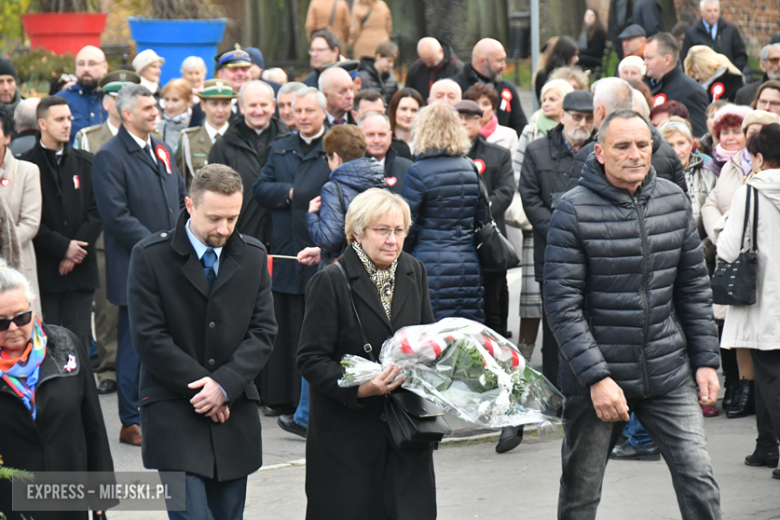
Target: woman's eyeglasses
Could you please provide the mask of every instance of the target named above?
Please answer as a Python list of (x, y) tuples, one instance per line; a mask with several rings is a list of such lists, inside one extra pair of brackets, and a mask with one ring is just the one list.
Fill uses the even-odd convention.
[(406, 228), (395, 228), (395, 229), (383, 227), (376, 228), (370, 228), (375, 232), (386, 239), (390, 237), (392, 233), (397, 238), (402, 238), (406, 236), (407, 232)]
[(12, 318), (0, 318), (0, 332), (8, 330), (12, 321), (18, 327), (24, 326), (30, 323), (32, 319), (32, 310), (30, 310), (16, 315)]

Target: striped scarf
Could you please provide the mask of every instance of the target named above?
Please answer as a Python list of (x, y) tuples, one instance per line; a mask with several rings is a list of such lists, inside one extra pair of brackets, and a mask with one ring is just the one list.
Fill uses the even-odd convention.
[(378, 270), (373, 262), (368, 256), (356, 240), (352, 246), (362, 263), (372, 281), (376, 287), (383, 307), (389, 320), (391, 320), (391, 309), (395, 279), (395, 274), (397, 267), (398, 259), (394, 260), (392, 264), (385, 270)]
[(0, 374), (4, 380), (22, 401), (31, 413), (34, 420), (36, 416), (35, 393), (38, 381), (40, 366), (46, 354), (47, 337), (43, 331), (40, 319), (36, 318), (33, 328), (31, 337), (24, 353), (19, 359), (11, 360), (4, 351), (0, 351)]

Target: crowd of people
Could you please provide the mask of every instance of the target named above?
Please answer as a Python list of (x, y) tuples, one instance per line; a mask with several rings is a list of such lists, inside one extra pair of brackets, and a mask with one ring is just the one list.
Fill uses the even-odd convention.
[[(75, 56), (75, 78), (49, 97), (22, 99), (13, 62), (0, 59), (0, 340), (1, 408), (20, 428), (0, 430), (4, 446), (22, 434), (31, 444), (27, 452), (5, 453), (5, 464), (22, 469), (60, 471), (113, 469), (97, 394), (118, 393), (119, 442), (141, 447), (146, 468), (186, 472), (188, 511), (169, 511), (170, 518), (195, 518), (194, 511), (211, 511), (214, 518), (242, 518), (248, 476), (262, 465), (260, 414), (276, 418), (280, 429), (307, 439), (307, 518), (436, 518), (432, 444), (411, 452), (394, 445), (383, 409), (383, 395), (401, 389), (398, 367), (389, 366), (376, 379), (353, 388), (338, 387), (343, 354), (368, 356), (398, 329), (456, 316), (477, 321), (510, 338), (508, 272), (482, 269), (474, 232), (489, 214), (523, 260), (518, 349), (530, 361), (541, 328), (542, 372), (565, 395), (560, 518), (594, 518), (607, 460), (667, 460), (684, 518), (719, 518), (720, 498), (705, 445), (704, 418), (718, 415), (719, 367), (726, 378), (722, 408), (731, 419), (755, 414), (759, 439), (745, 464), (775, 468), (778, 463), (780, 336), (774, 312), (780, 273), (771, 261), (780, 214), (780, 42), (763, 46), (759, 58), (764, 78), (748, 84), (747, 54), (738, 29), (721, 18), (718, 0), (702, 0), (700, 23), (667, 33), (655, 0), (613, 1), (607, 29), (589, 8), (578, 40), (563, 35), (548, 42), (533, 80), (540, 109), (526, 118), (516, 86), (503, 78), (507, 55), (502, 43), (488, 37), (476, 43), (465, 65), (446, 42), (425, 36), (402, 85), (394, 72), (400, 49), (390, 39), (393, 18), (383, 1), (314, 0), (306, 21), (311, 71), (294, 82), (280, 69), (266, 69), (261, 50), (236, 46), (216, 55), (215, 78), (207, 78), (204, 59), (192, 55), (179, 65), (181, 77), (159, 84), (165, 60), (152, 49), (139, 52), (128, 70), (110, 71), (102, 50), (88, 45)], [(748, 242), (757, 249), (756, 304), (745, 306), (713, 305), (710, 280), (719, 266), (738, 261)], [(590, 82), (611, 40), (619, 44), (615, 76)], [(522, 443), (523, 427), (503, 428), (495, 451), (505, 453)], [(10, 489), (0, 480), (0, 512), (10, 512)]]

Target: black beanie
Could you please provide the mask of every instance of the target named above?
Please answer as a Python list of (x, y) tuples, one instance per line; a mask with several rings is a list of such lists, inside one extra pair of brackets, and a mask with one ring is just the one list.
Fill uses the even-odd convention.
[(10, 60), (4, 59), (0, 59), (0, 76), (7, 75), (12, 76), (17, 81), (17, 72), (13, 64)]

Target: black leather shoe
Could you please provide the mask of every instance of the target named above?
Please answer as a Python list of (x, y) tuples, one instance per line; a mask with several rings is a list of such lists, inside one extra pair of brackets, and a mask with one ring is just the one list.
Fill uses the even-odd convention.
[(496, 447), (496, 453), (505, 453), (510, 451), (520, 445), (523, 439), (524, 430), (524, 426), (519, 426), (515, 427), (507, 427), (503, 428)]
[(733, 383), (726, 386), (724, 397), (722, 401), (722, 408), (726, 411), (731, 410), (734, 406), (736, 402), (735, 398), (736, 398), (738, 391), (739, 383)]
[(780, 469), (775, 469), (776, 470), (773, 470), (772, 476), (775, 480), (776, 479), (780, 480)]
[(736, 394), (734, 407), (727, 412), (727, 418), (740, 418), (755, 414), (755, 401), (754, 380), (741, 379), (739, 383), (738, 393)]
[(97, 387), (97, 392), (102, 395), (109, 394), (117, 391), (117, 386), (116, 381), (107, 379), (100, 382)]
[(745, 464), (749, 466), (766, 466), (772, 468), (777, 468), (779, 458), (778, 451), (766, 451), (757, 447), (753, 453), (745, 458)]
[(648, 446), (641, 448), (636, 448), (628, 441), (627, 441), (621, 445), (618, 445), (614, 448), (609, 457), (612, 460), (631, 460), (654, 461), (658, 461), (661, 457), (659, 448), (654, 443)]
[(306, 439), (307, 435), (307, 428), (300, 425), (294, 421), (294, 415), (281, 415), (278, 419), (278, 424), (282, 429), (286, 431), (300, 436)]

